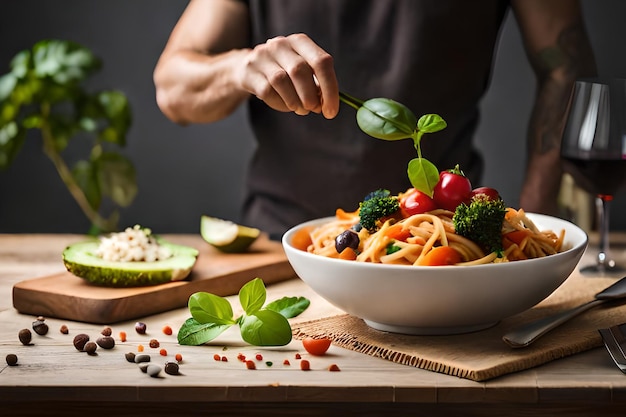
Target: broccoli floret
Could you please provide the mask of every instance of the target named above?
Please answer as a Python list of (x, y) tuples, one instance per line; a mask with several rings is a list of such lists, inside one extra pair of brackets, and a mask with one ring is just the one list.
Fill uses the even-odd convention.
[(380, 226), (379, 220), (392, 215), (399, 211), (400, 207), (397, 196), (392, 196), (389, 190), (380, 189), (376, 191), (369, 193), (361, 203), (359, 208), (360, 224), (365, 228), (372, 233), (376, 231)]
[(366, 201), (375, 198), (383, 198), (391, 196), (391, 192), (389, 190), (385, 189), (379, 189), (369, 193), (364, 197), (363, 201)]
[(492, 199), (485, 195), (480, 194), (473, 197), (469, 204), (462, 203), (457, 207), (453, 216), (454, 229), (457, 234), (465, 237), (475, 242), (488, 252), (495, 252), (499, 254), (503, 251), (502, 238), (502, 228), (503, 222), (506, 212), (506, 206), (502, 199)]

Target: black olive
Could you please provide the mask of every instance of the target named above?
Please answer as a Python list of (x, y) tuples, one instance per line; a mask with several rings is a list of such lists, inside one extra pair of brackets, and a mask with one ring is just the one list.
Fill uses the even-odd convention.
[(335, 247), (337, 252), (340, 253), (347, 248), (350, 248), (354, 250), (358, 248), (360, 241), (358, 234), (352, 230), (346, 230), (338, 235), (335, 239)]

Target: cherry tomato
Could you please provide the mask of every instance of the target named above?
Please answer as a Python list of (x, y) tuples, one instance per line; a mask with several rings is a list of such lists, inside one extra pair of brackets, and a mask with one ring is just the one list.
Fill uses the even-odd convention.
[(472, 187), (470, 180), (466, 177), (457, 165), (454, 169), (440, 172), (440, 178), (433, 191), (433, 199), (437, 206), (450, 211), (454, 211), (459, 204), (469, 202), (471, 197)]
[(400, 197), (400, 207), (404, 218), (416, 214), (421, 214), (433, 210), (437, 208), (434, 200), (424, 193), (418, 190), (411, 188)]
[(309, 337), (302, 339), (303, 346), (307, 352), (313, 355), (318, 356), (322, 356), (326, 353), (329, 348), (331, 343), (331, 339), (327, 338), (316, 339)]
[(473, 189), (471, 193), (471, 195), (472, 199), (475, 195), (482, 194), (486, 195), (490, 200), (500, 200), (501, 198), (500, 194), (499, 193), (496, 189), (489, 187), (479, 187), (474, 189)]

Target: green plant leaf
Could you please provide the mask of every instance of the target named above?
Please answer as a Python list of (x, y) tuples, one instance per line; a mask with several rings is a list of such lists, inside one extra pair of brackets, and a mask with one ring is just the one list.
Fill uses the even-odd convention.
[(177, 337), (179, 344), (196, 346), (204, 344), (216, 338), (232, 325), (227, 324), (205, 323), (200, 323), (193, 318), (188, 318), (178, 331)]
[(197, 322), (205, 324), (206, 323), (220, 325), (232, 325), (237, 323), (233, 318), (233, 311), (230, 302), (225, 298), (206, 292), (196, 292), (189, 297), (188, 306), (192, 316)]
[(269, 310), (260, 310), (251, 315), (245, 314), (240, 322), (240, 328), (242, 339), (250, 344), (258, 346), (283, 346), (289, 343), (292, 338), (292, 332), (291, 327), (287, 319), (279, 313)]
[(110, 124), (109, 129), (114, 131), (116, 135), (108, 134), (107, 141), (123, 146), (125, 145), (125, 135), (131, 125), (132, 117), (130, 107), (127, 99), (125, 95), (118, 91), (102, 91), (97, 94), (96, 98), (103, 111), (103, 114)]
[(239, 291), (239, 300), (243, 309), (246, 314), (252, 314), (261, 309), (266, 301), (266, 290), (263, 281), (257, 277), (245, 284)]
[(0, 77), (0, 103), (1, 103), (9, 98), (17, 84), (17, 77), (12, 73), (8, 73)]
[(26, 131), (14, 122), (10, 122), (0, 127), (0, 169), (5, 169), (9, 167), (23, 145)]
[(407, 172), (409, 179), (413, 187), (431, 197), (433, 196), (433, 191), (435, 186), (439, 180), (439, 172), (436, 166), (429, 161), (423, 158), (415, 158), (409, 161)]
[(138, 191), (135, 168), (130, 160), (120, 154), (111, 152), (106, 152), (101, 154), (95, 163), (96, 170), (99, 188), (103, 195), (110, 197), (112, 201), (120, 206), (125, 207), (129, 206), (135, 198)]
[(376, 138), (386, 140), (398, 140), (410, 138), (416, 128), (417, 120), (415, 116), (407, 107), (400, 103), (390, 99), (382, 98), (374, 98), (364, 102), (357, 112), (357, 122), (360, 128), (369, 135)]
[(417, 123), (417, 130), (418, 130), (424, 133), (432, 133), (443, 130), (447, 127), (447, 123), (443, 119), (442, 117), (436, 114), (427, 114), (422, 116), (421, 116)]
[(72, 174), (76, 182), (83, 192), (88, 201), (90, 206), (96, 211), (100, 206), (102, 198), (102, 194), (99, 187), (96, 174), (94, 171), (93, 166), (89, 161), (81, 160), (74, 165), (72, 170)]
[(303, 297), (284, 297), (267, 304), (265, 307), (266, 310), (274, 311), (282, 315), (287, 319), (295, 317), (299, 315), (309, 307), (310, 302), (307, 298)]
[(39, 77), (49, 77), (59, 84), (65, 85), (79, 82), (86, 78), (89, 74), (95, 71), (101, 67), (101, 62), (93, 54), (90, 50), (76, 43), (70, 41), (52, 40), (45, 40), (36, 43), (33, 49), (33, 61), (35, 74)]

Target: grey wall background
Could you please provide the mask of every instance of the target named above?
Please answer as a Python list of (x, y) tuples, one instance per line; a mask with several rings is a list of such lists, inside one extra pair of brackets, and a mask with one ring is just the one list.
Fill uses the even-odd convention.
[[(55, 1), (23, 0), (5, 3), (0, 18), (0, 74), (7, 72), (10, 59), (18, 52), (45, 38), (67, 39), (79, 42), (93, 50), (104, 62), (104, 68), (89, 81), (95, 89), (114, 88), (122, 90), (131, 101), (134, 117), (125, 152), (133, 161), (138, 173), (139, 193), (132, 206), (121, 211), (121, 226), (141, 224), (161, 233), (178, 232), (198, 233), (200, 215), (207, 214), (238, 221), (246, 165), (255, 146), (247, 124), (245, 111), (241, 110), (226, 120), (211, 125), (182, 127), (169, 122), (160, 112), (155, 104), (152, 71), (169, 33), (187, 2), (159, 0), (59, 0)], [(534, 92), (535, 82), (522, 48), (518, 29), (514, 19), (510, 15), (502, 33), (491, 87), (482, 104), (483, 113), (476, 144), (484, 151), (487, 164), (484, 183), (496, 187), (510, 205), (517, 206), (524, 164), (526, 127)], [(89, 224), (58, 177), (54, 168), (41, 151), (41, 139), (33, 133), (10, 170), (0, 172), (0, 233), (43, 232), (86, 232)], [(626, 77), (626, 27), (622, 24), (626, 11), (626, 2), (618, 0), (583, 0), (586, 22), (596, 54), (601, 75)], [(612, 218), (613, 227), (626, 230), (626, 191), (616, 198)], [(74, 144), (65, 155), (71, 160), (86, 156), (79, 144)]]

